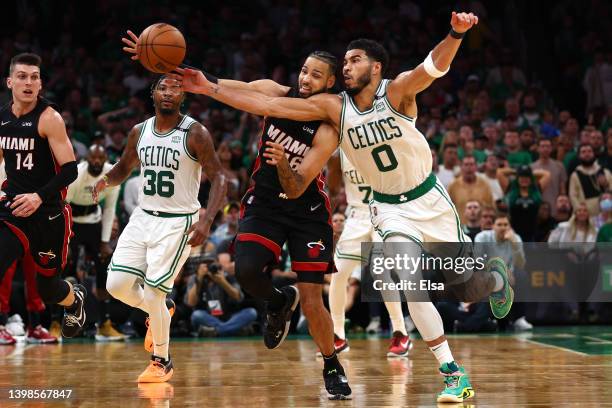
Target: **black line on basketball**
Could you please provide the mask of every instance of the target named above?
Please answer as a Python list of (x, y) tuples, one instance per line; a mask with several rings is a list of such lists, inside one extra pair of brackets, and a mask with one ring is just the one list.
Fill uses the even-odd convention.
[[(157, 53), (156, 54), (155, 48), (151, 47), (151, 52), (160, 60), (164, 62), (169, 65), (176, 65), (176, 62), (172, 62), (162, 57)], [(158, 47), (161, 46), (165, 46), (163, 45), (158, 45)]]

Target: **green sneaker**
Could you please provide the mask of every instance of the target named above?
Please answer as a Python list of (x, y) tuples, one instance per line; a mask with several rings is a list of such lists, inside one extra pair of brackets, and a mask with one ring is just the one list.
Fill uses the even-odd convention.
[(475, 393), (469, 381), (469, 377), (465, 372), (464, 368), (459, 366), (454, 361), (450, 363), (444, 363), (439, 369), (440, 373), (444, 376), (445, 389), (438, 395), (437, 400), (438, 403), (445, 402), (460, 403), (469, 398), (473, 397)]
[(512, 306), (514, 298), (514, 292), (508, 281), (508, 271), (506, 263), (500, 257), (494, 257), (489, 260), (486, 267), (488, 271), (494, 271), (498, 273), (503, 277), (504, 285), (502, 289), (496, 292), (491, 293), (489, 299), (490, 307), (493, 314), (497, 319), (502, 319), (508, 314)]

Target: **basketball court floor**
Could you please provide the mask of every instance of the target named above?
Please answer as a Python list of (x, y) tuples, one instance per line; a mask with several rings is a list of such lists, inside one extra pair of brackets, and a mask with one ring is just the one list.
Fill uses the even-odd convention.
[[(19, 345), (0, 348), (0, 407), (284, 407), (436, 407), (435, 396), (442, 388), (442, 380), (436, 371), (437, 364), (423, 341), (416, 340), (409, 359), (389, 359), (385, 357), (388, 341), (385, 337), (367, 337), (349, 338), (351, 351), (340, 355), (354, 390), (351, 401), (328, 401), (322, 382), (322, 361), (315, 358), (316, 346), (308, 337), (290, 338), (279, 349), (272, 351), (265, 349), (260, 338), (213, 340), (174, 339), (171, 345), (171, 354), (175, 364), (175, 373), (170, 383), (138, 385), (135, 379), (145, 367), (148, 357), (140, 341), (120, 343), (66, 342), (60, 345)], [(470, 373), (477, 396), (463, 404), (440, 404), (446, 407), (541, 407), (564, 406), (593, 407), (612, 406), (612, 327), (583, 327), (537, 328), (533, 333), (513, 335), (450, 335), (449, 340), (455, 357)], [(70, 398), (63, 400), (10, 400), (10, 391), (16, 389), (45, 389), (72, 390)]]

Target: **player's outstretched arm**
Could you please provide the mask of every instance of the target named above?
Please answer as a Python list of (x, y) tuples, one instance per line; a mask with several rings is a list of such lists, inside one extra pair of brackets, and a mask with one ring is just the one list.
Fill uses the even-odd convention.
[(58, 192), (69, 186), (77, 177), (78, 173), (76, 161), (72, 145), (66, 131), (65, 123), (61, 115), (51, 107), (47, 107), (40, 116), (38, 128), (39, 134), (47, 139), (52, 153), (56, 161), (60, 168), (56, 175), (44, 186), (34, 193), (24, 194), (20, 194), (16, 196), (11, 206), (13, 215), (20, 217), (25, 217), (29, 216), (38, 209), (43, 202), (57, 196)]
[(191, 227), (187, 234), (194, 233), (188, 243), (189, 245), (196, 246), (201, 245), (208, 236), (210, 229), (215, 217), (220, 210), (225, 201), (227, 190), (226, 178), (223, 172), (221, 164), (217, 154), (215, 150), (211, 135), (205, 127), (198, 123), (194, 123), (189, 129), (187, 144), (190, 154), (198, 160), (211, 184), (206, 215)]
[[(215, 79), (212, 75), (206, 74), (209, 78), (213, 78), (222, 84), (230, 87), (242, 89), (247, 89), (263, 93), (269, 96), (282, 96), (286, 95), (290, 88), (279, 84), (274, 81), (269, 79), (265, 79), (248, 82), (225, 79)], [(137, 47), (138, 37), (131, 30), (127, 30), (127, 37), (123, 37), (122, 42), (126, 45), (122, 48), (126, 53), (130, 54), (132, 60), (138, 60), (138, 52)]]
[(338, 134), (330, 125), (322, 124), (319, 128), (313, 140), (312, 146), (299, 165), (294, 169), (291, 168), (285, 154), (284, 147), (280, 144), (268, 141), (266, 150), (263, 155), (267, 160), (268, 164), (277, 166), (277, 172), (283, 190), (289, 199), (295, 199), (301, 196), (313, 180), (321, 171), (331, 156), (338, 146)]
[(451, 32), (435, 47), (427, 57), (424, 62), (411, 71), (402, 73), (394, 80), (389, 84), (387, 92), (388, 96), (394, 105), (397, 106), (404, 100), (413, 96), (427, 88), (435, 79), (446, 74), (461, 44), (463, 35), (472, 27), (478, 23), (478, 17), (471, 13), (460, 13), (452, 12), (450, 24), (452, 28)]
[(116, 186), (122, 184), (129, 177), (133, 170), (140, 163), (136, 148), (140, 135), (141, 129), (144, 124), (140, 124), (133, 127), (128, 136), (127, 144), (120, 159), (104, 177), (96, 183), (92, 192), (93, 201), (97, 203), (99, 194), (101, 192), (108, 187)]
[(199, 94), (207, 95), (216, 100), (237, 109), (261, 116), (284, 118), (299, 121), (312, 121), (319, 120), (326, 121), (338, 128), (341, 108), (341, 99), (337, 96), (329, 94), (319, 94), (306, 99), (299, 98), (273, 97), (249, 90), (233, 88), (222, 84), (209, 81), (201, 71), (185, 68), (176, 68), (177, 73), (171, 76), (182, 83), (184, 91)]

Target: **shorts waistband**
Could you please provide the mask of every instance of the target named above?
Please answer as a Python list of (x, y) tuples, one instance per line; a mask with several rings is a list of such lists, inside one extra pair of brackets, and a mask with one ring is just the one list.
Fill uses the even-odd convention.
[(373, 191), (373, 196), (374, 200), (379, 202), (393, 204), (402, 204), (416, 199), (424, 195), (430, 191), (435, 186), (437, 179), (433, 171), (421, 184), (410, 190), (401, 194), (385, 194)]
[(197, 211), (190, 213), (170, 213), (158, 211), (153, 211), (142, 209), (144, 212), (150, 215), (163, 218), (170, 218), (185, 217), (193, 215), (197, 213)]

